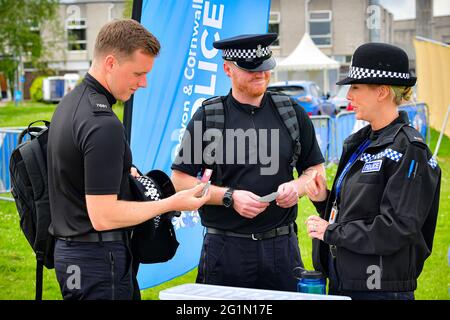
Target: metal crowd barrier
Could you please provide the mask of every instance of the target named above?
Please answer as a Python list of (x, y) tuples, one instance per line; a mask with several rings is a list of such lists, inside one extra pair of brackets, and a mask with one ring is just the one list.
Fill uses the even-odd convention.
[(321, 151), (327, 163), (330, 156), (331, 148), (332, 134), (332, 130), (333, 122), (331, 116), (326, 116), (320, 115), (322, 116), (312, 116), (310, 117), (314, 126), (316, 137)]
[(430, 142), (430, 138), (429, 115), (428, 106), (424, 103), (418, 103), (414, 104), (411, 104), (399, 106), (399, 110), (407, 111), (410, 123), (415, 129), (421, 133), (428, 145)]
[[(356, 120), (354, 111), (342, 111), (334, 118), (326, 116), (312, 116), (311, 119), (314, 125), (316, 132), (316, 136), (321, 150), (327, 162), (338, 162), (340, 158), (344, 141), (348, 136), (360, 129), (369, 123), (360, 120)], [(428, 144), (430, 143), (429, 108), (425, 103), (418, 103), (399, 106), (399, 110), (406, 111), (410, 121), (410, 125), (420, 132)]]
[[(5, 193), (10, 191), (11, 187), (10, 183), (9, 168), (9, 160), (13, 149), (17, 146), (19, 134), (21, 133), (24, 128), (0, 128), (0, 193)], [(1, 198), (4, 199), (4, 197)]]
[(334, 123), (334, 132), (332, 142), (333, 147), (332, 148), (333, 152), (330, 159), (330, 162), (338, 162), (340, 158), (342, 152), (342, 148), (344, 140), (351, 134), (359, 129), (358, 123), (356, 121), (355, 117), (355, 113), (351, 111), (343, 111), (338, 114), (335, 118)]

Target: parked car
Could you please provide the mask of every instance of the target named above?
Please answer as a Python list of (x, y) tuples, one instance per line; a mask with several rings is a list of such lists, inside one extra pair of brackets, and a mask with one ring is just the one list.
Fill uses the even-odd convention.
[(350, 101), (346, 98), (350, 85), (342, 85), (344, 86), (340, 86), (339, 90), (335, 96), (329, 99), (329, 102), (335, 105), (336, 109), (336, 113), (338, 113), (342, 111), (351, 111), (352, 109), (351, 104), (350, 106)]
[(312, 81), (284, 81), (275, 83), (268, 86), (268, 90), (275, 92), (279, 92), (291, 96), (295, 100), (297, 104), (304, 108), (308, 115), (326, 115), (335, 116), (335, 106), (331, 102), (327, 101), (327, 97), (323, 95), (318, 85)]

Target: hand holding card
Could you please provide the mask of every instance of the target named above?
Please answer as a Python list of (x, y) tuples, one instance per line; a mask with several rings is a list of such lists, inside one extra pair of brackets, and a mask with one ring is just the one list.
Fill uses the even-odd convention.
[(269, 202), (273, 201), (278, 197), (279, 193), (278, 192), (274, 192), (272, 193), (267, 195), (259, 198), (258, 200), (261, 202)]

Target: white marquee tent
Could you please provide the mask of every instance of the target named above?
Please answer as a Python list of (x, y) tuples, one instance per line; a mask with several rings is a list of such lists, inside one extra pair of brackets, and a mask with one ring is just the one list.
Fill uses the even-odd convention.
[(324, 81), (323, 88), (324, 92), (329, 92), (329, 85), (328, 70), (333, 69), (339, 69), (340, 65), (338, 62), (325, 55), (314, 43), (308, 33), (305, 33), (300, 42), (292, 53), (277, 65), (276, 71), (308, 71), (323, 70), (324, 74)]

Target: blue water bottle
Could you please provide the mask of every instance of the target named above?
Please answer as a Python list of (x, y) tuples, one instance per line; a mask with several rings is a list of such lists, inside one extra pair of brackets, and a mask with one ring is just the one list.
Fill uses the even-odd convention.
[(306, 270), (300, 267), (294, 268), (294, 273), (299, 280), (297, 286), (297, 291), (302, 293), (319, 294), (326, 294), (326, 282), (324, 277), (322, 273), (318, 271), (312, 271)]

